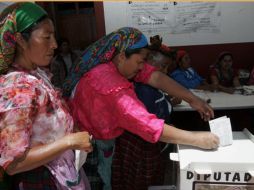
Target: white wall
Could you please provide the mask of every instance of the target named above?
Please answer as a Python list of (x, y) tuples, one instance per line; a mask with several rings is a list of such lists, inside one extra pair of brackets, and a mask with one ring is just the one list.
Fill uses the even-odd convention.
[[(192, 32), (181, 34), (170, 33), (170, 31), (159, 32), (157, 33), (163, 37), (163, 42), (171, 46), (197, 45), (206, 44), (216, 44), (235, 43), (250, 42), (254, 42), (254, 2), (217, 2), (221, 12), (219, 28), (219, 32), (210, 33), (208, 32)], [(128, 26), (128, 22), (127, 15), (127, 10), (128, 2), (109, 2), (105, 1), (104, 4), (105, 24), (106, 28), (106, 33), (109, 33), (113, 31), (118, 28)], [(149, 37), (156, 34), (151, 34), (145, 32), (146, 36)]]

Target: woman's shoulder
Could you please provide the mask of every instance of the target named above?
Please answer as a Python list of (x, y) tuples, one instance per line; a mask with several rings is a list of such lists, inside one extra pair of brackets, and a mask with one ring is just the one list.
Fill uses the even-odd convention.
[(97, 91), (100, 93), (104, 94), (108, 94), (116, 92), (124, 88), (128, 88), (132, 86), (132, 84), (119, 73), (113, 63), (107, 63), (96, 66), (95, 68), (88, 72), (86, 77), (85, 78), (85, 83), (87, 83)]
[(23, 72), (18, 72), (14, 71), (16, 72), (9, 72), (8, 74), (0, 76), (0, 110), (3, 112), (11, 109), (23, 107), (28, 107), (32, 106), (34, 101), (39, 99), (38, 98), (44, 93), (38, 88), (42, 85), (37, 85), (39, 84), (39, 80), (35, 77), (27, 73)]
[(45, 96), (48, 92), (47, 88), (45, 84), (42, 80), (31, 74), (23, 71), (14, 71), (10, 72), (5, 75), (0, 76), (0, 94), (7, 94), (5, 93), (11, 94), (22, 96), (32, 96), (30, 97), (38, 96), (37, 99)]
[(30, 85), (36, 82), (39, 82), (39, 79), (38, 79), (34, 76), (26, 72), (18, 71), (13, 71), (11, 72), (10, 72), (5, 75), (3, 75), (0, 77), (0, 81), (1, 87), (7, 86), (11, 86), (24, 83), (28, 85)]

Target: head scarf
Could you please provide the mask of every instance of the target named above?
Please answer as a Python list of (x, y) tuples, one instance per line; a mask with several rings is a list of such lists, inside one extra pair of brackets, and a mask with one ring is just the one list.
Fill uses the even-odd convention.
[(63, 85), (64, 91), (64, 96), (69, 96), (72, 90), (83, 75), (85, 73), (91, 69), (95, 66), (99, 64), (108, 62), (112, 60), (117, 53), (125, 51), (129, 49), (137, 49), (146, 47), (148, 44), (146, 37), (138, 30), (134, 28), (129, 27), (125, 27), (111, 33), (100, 39), (88, 47), (84, 52), (78, 63), (74, 65), (70, 73)]
[(42, 8), (34, 3), (30, 2), (24, 2), (22, 3), (15, 3), (9, 6), (3, 10), (0, 16), (0, 74), (2, 74), (7, 72), (9, 67), (12, 63), (14, 58), (16, 46), (16, 42), (15, 35), (18, 32), (22, 32), (30, 27), (32, 27), (34, 23), (35, 23), (41, 18), (48, 14)]

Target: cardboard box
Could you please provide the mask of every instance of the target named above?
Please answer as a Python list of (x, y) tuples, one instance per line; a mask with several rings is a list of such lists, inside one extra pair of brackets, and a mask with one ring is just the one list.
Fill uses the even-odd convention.
[(178, 182), (177, 189), (182, 190), (254, 190), (254, 137), (246, 128), (241, 132), (233, 132), (233, 144), (229, 146), (224, 147), (220, 147), (216, 150), (204, 150), (197, 148), (189, 146), (182, 145), (178, 145), (178, 153), (170, 153), (170, 159), (174, 161), (179, 161), (179, 171), (175, 173), (178, 175)]

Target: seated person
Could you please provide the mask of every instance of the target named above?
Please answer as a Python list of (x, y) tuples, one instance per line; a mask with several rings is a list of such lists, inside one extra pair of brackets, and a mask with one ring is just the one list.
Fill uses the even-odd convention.
[(217, 90), (222, 91), (228, 93), (234, 93), (234, 87), (238, 87), (240, 86), (240, 82), (239, 80), (237, 71), (232, 68), (233, 61), (233, 57), (231, 53), (229, 52), (222, 52), (219, 56), (216, 63), (210, 67), (210, 77), (211, 83)]
[[(154, 88), (148, 85), (137, 83), (135, 83), (135, 90), (138, 96), (142, 101), (145, 105), (150, 105), (155, 104), (163, 100), (164, 101), (168, 102), (169, 110), (170, 108), (169, 113), (171, 113), (172, 109), (171, 107), (177, 104), (181, 104), (181, 99), (174, 97), (170, 97), (166, 94), (160, 90)], [(162, 46), (157, 50), (150, 51), (147, 58), (147, 63), (152, 65), (157, 68), (157, 70), (162, 72), (166, 74), (171, 71), (175, 69), (176, 65), (174, 59), (174, 51), (164, 45), (160, 45)], [(155, 106), (147, 106), (149, 112), (153, 113), (157, 112), (156, 111), (151, 108), (153, 107), (157, 107)]]
[[(150, 44), (149, 48), (151, 51), (148, 57), (148, 63), (149, 63), (154, 66), (158, 68), (157, 69), (166, 74), (169, 75), (176, 69), (176, 57), (177, 55), (176, 50), (172, 49), (164, 44), (162, 44), (162, 38), (158, 35), (154, 35), (156, 36), (150, 37)], [(173, 106), (181, 103), (182, 100), (180, 98), (169, 96), (167, 95), (166, 97), (168, 100), (172, 105)]]
[(248, 84), (250, 85), (254, 85), (254, 66), (253, 66), (250, 76)]
[(191, 89), (196, 89), (209, 90), (213, 91), (213, 90), (212, 86), (207, 83), (205, 79), (200, 76), (191, 66), (191, 61), (189, 55), (186, 51), (182, 50), (178, 50), (180, 51), (177, 51), (177, 60), (176, 58), (177, 64), (177, 69), (173, 71), (170, 75), (173, 79), (186, 88)]
[[(158, 55), (161, 54), (159, 55), (163, 54), (165, 56), (161, 56), (159, 57), (164, 57), (164, 59), (166, 55), (170, 61), (165, 68), (167, 68), (167, 71), (165, 71), (161, 70), (163, 72), (169, 75), (175, 70), (177, 66), (176, 63), (176, 58), (177, 54), (176, 50), (172, 49), (169, 47), (163, 44), (162, 43), (162, 38), (158, 35), (154, 35), (156, 36), (150, 37), (150, 44), (149, 49), (155, 53), (157, 52)], [(152, 61), (152, 64), (157, 64), (155, 63), (159, 61)], [(163, 65), (159, 63), (157, 63), (160, 65)], [(151, 56), (153, 53), (149, 55)], [(158, 69), (160, 70), (160, 68)]]

